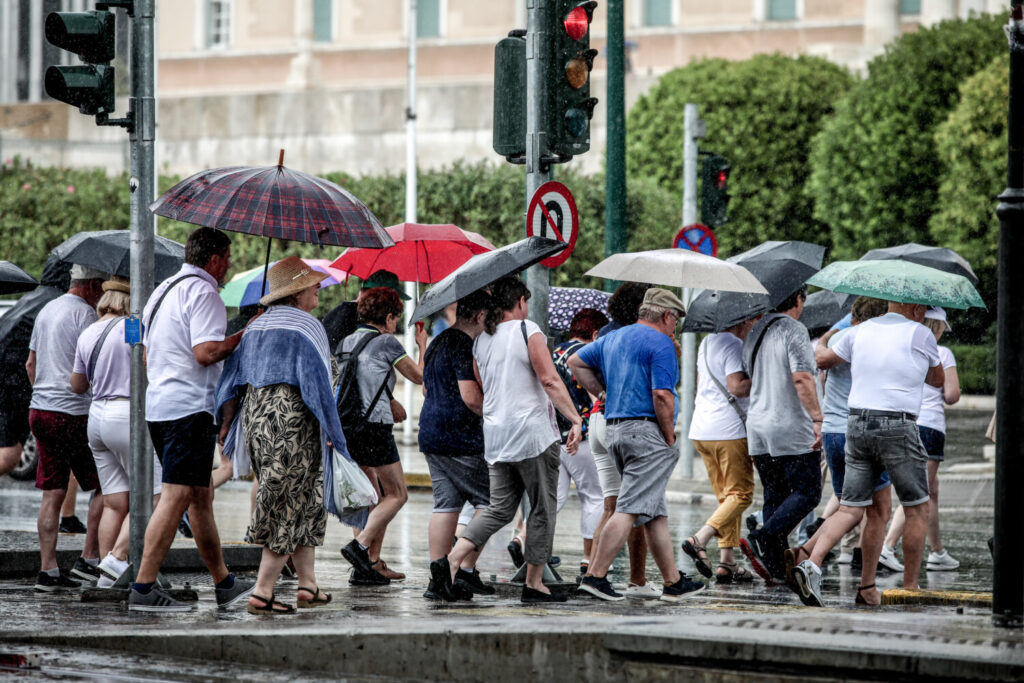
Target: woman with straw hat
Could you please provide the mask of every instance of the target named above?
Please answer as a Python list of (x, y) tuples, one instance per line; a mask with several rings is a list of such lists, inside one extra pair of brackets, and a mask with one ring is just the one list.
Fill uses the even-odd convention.
[(316, 608), (331, 602), (331, 595), (320, 590), (314, 570), (314, 548), (323, 544), (327, 519), (324, 503), (324, 463), (331, 464), (330, 444), (347, 458), (347, 451), (332, 392), (333, 367), (326, 333), (321, 323), (309, 313), (318, 306), (318, 289), (326, 274), (314, 270), (293, 255), (276, 263), (268, 272), (269, 292), (259, 301), (267, 310), (247, 326), (237, 349), (226, 362), (216, 393), (217, 412), (222, 416), (221, 439), (224, 451), (237, 458), (239, 450), (247, 450), (259, 485), (247, 535), (250, 541), (264, 546), (255, 589), (249, 599), (249, 612), (256, 614), (294, 614), (296, 607), (276, 600), (273, 587), (290, 555), (298, 575), (297, 603), (299, 608)]
[[(87, 431), (89, 443), (95, 461), (103, 498), (103, 510), (98, 531), (100, 558), (98, 587), (110, 587), (128, 566), (129, 540), (128, 518), (130, 469), (130, 375), (131, 347), (123, 342), (125, 320), (130, 311), (128, 279), (113, 277), (102, 284), (103, 294), (97, 305), (98, 320), (83, 331), (78, 340), (70, 383), (73, 391), (82, 394), (91, 390), (92, 402), (90, 406)], [(159, 460), (154, 457), (153, 482), (154, 503), (160, 497), (162, 473)]]

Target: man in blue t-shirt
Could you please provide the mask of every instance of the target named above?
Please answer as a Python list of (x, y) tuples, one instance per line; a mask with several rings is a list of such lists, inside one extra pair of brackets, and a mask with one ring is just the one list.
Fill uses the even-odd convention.
[(677, 407), (675, 388), (679, 380), (679, 363), (672, 335), (686, 311), (680, 299), (666, 289), (652, 288), (647, 291), (640, 309), (638, 322), (611, 333), (580, 350), (569, 362), (575, 376), (583, 387), (604, 399), (607, 428), (607, 448), (623, 478), (615, 512), (603, 529), (589, 570), (579, 589), (603, 600), (621, 600), (625, 597), (614, 590), (606, 577), (609, 568), (635, 524), (644, 528), (650, 550), (662, 572), (664, 586), (660, 600), (675, 601), (704, 589), (704, 584), (690, 579), (677, 568), (667, 522), (666, 485), (679, 457), (675, 444), (675, 422)]
[(423, 597), (450, 601), (473, 594), (493, 594), (495, 589), (482, 583), (475, 564), (479, 551), (473, 552), (462, 563), (451, 588), (443, 577), (449, 570), (443, 561), (450, 550), (460, 511), (467, 501), (479, 511), (489, 504), (489, 472), (484, 456), (484, 441), (481, 415), (483, 395), (473, 369), (473, 340), (484, 331), (484, 320), (491, 301), (488, 293), (479, 290), (458, 301), (455, 323), (436, 337), (426, 351), (423, 376), (425, 396), (419, 419), (419, 448), (426, 458), (431, 477), (434, 507), (428, 528), (431, 580)]

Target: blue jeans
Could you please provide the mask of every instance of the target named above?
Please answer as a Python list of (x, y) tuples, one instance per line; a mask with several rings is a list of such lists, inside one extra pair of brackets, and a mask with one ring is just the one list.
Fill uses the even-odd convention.
[(761, 480), (764, 491), (764, 502), (763, 509), (764, 523), (761, 529), (750, 534), (764, 542), (766, 566), (774, 576), (780, 577), (784, 575), (783, 553), (788, 545), (788, 536), (804, 517), (816, 507), (821, 499), (822, 484), (820, 466), (821, 452), (816, 451), (806, 454), (774, 457), (769, 455), (754, 455), (753, 459)]
[[(834, 494), (841, 500), (846, 468), (845, 463), (845, 455), (846, 433), (825, 433), (822, 435), (824, 453), (831, 477)], [(877, 492), (891, 485), (890, 477), (887, 471), (883, 470), (876, 483), (874, 491)]]

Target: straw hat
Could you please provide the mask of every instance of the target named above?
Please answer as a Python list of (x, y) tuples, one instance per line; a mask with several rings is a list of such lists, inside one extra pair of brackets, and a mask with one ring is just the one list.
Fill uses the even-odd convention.
[(128, 279), (116, 276), (112, 276), (110, 279), (103, 282), (102, 287), (103, 291), (116, 291), (130, 294), (130, 283)]
[(296, 256), (289, 256), (277, 262), (269, 271), (267, 278), (269, 292), (260, 299), (260, 304), (265, 307), (274, 302), (299, 292), (321, 282), (329, 276), (325, 273), (315, 270)]

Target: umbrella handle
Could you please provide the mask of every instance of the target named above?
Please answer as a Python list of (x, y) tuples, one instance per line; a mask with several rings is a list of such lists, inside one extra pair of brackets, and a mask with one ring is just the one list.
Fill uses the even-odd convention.
[(279, 152), (279, 158), (278, 165), (279, 167), (283, 166), (283, 162), (285, 150), (282, 147)]
[[(273, 238), (268, 238), (265, 261), (265, 267), (263, 277), (263, 281), (261, 289), (261, 299), (267, 292), (268, 283), (267, 281), (269, 266), (270, 255)], [(282, 158), (283, 156), (283, 150), (281, 150)]]

